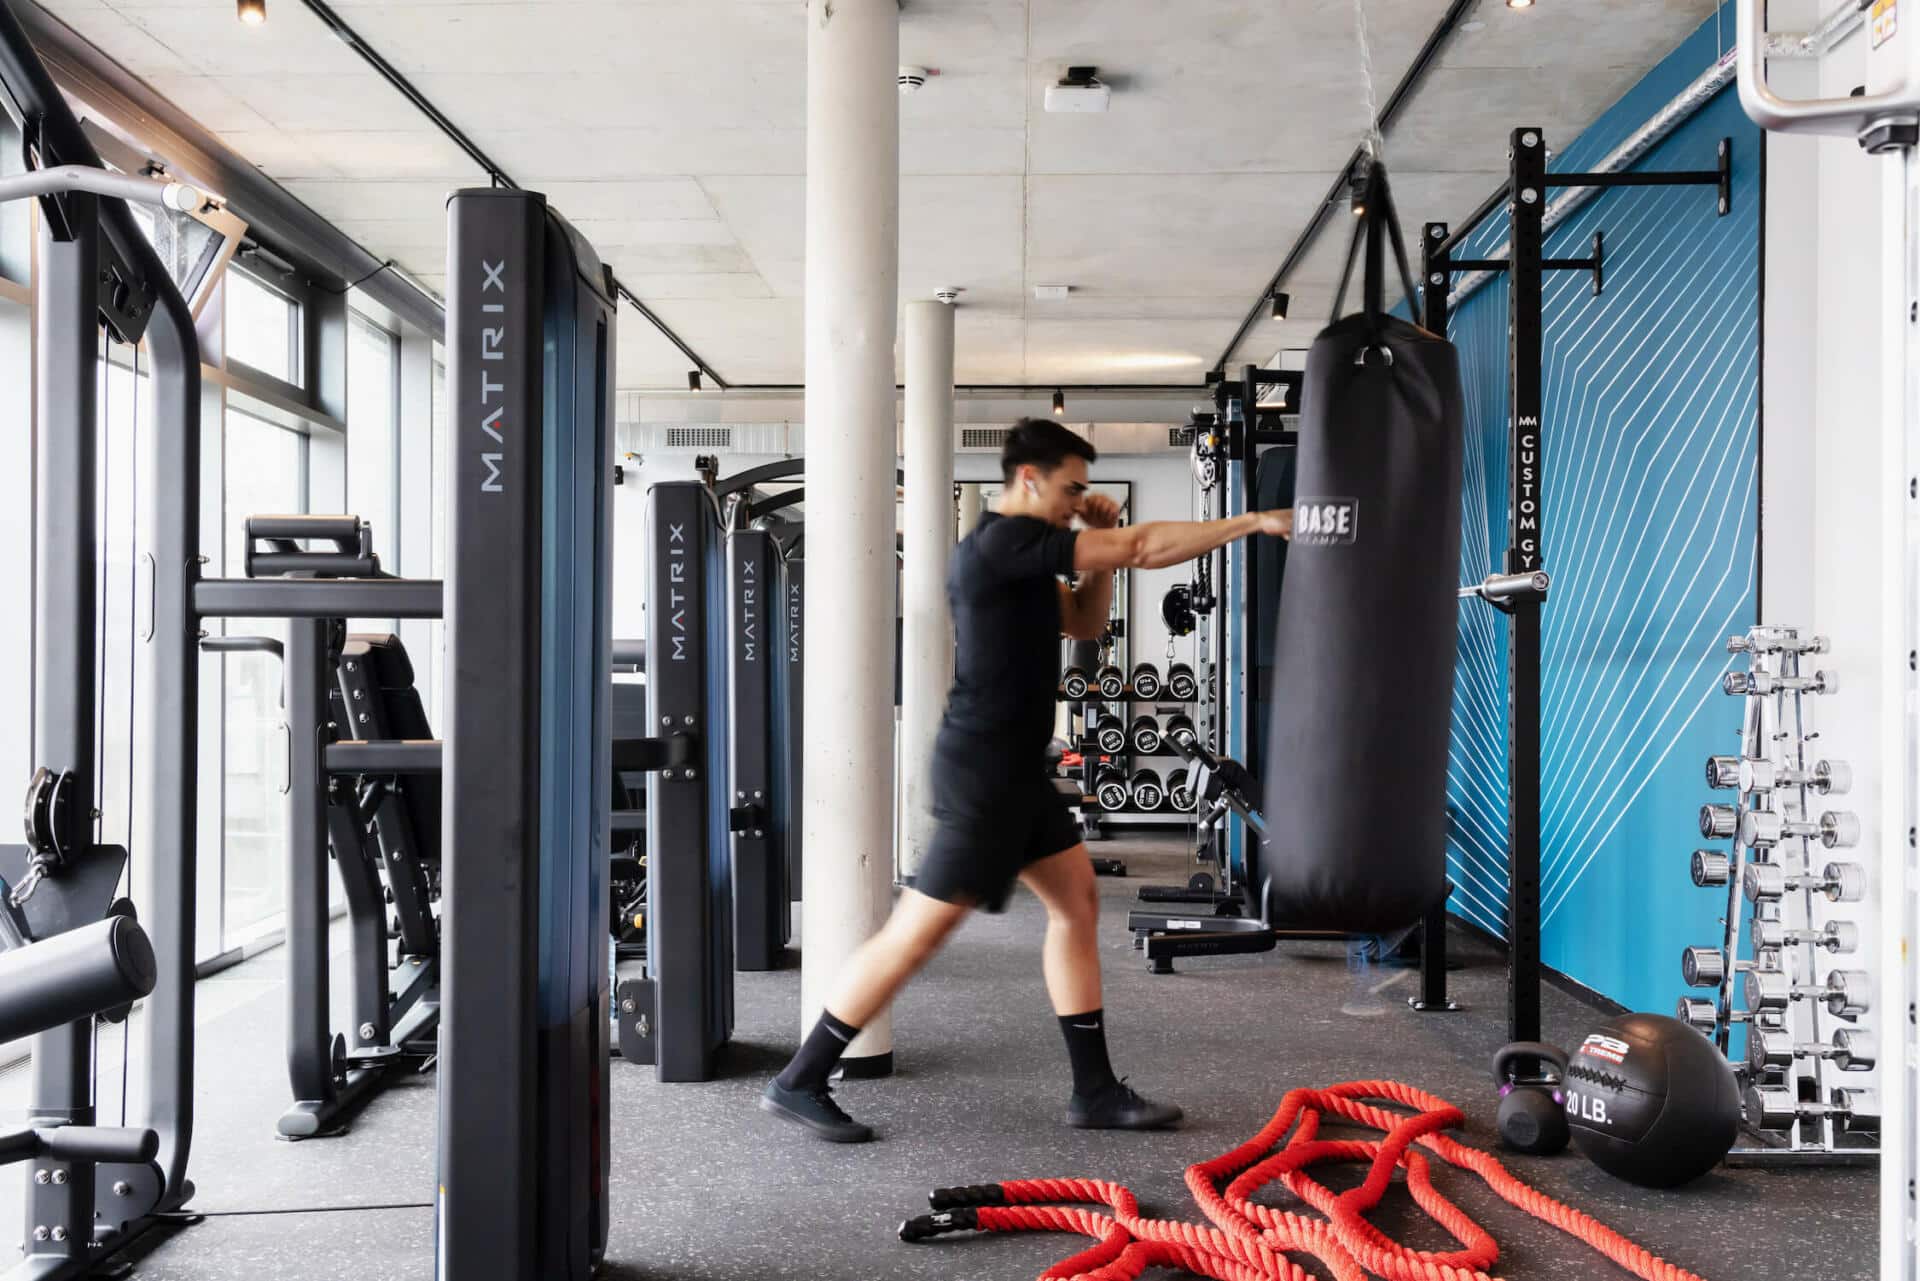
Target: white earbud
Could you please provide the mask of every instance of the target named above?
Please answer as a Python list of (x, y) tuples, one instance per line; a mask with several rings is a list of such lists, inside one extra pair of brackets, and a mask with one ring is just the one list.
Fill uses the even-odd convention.
[(1025, 481), (1025, 487), (1030, 495), (1037, 497), (1038, 493), (1037, 485), (1030, 479)]

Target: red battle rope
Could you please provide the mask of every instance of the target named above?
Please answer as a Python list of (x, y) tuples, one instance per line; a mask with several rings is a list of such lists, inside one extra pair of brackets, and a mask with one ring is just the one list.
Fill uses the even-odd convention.
[[(1134, 1195), (1120, 1184), (1090, 1179), (1032, 1179), (936, 1190), (930, 1198), (935, 1212), (901, 1224), (902, 1240), (917, 1241), (961, 1230), (1067, 1232), (1093, 1238), (1095, 1245), (1046, 1269), (1039, 1281), (1134, 1281), (1151, 1267), (1178, 1269), (1223, 1281), (1315, 1281), (1289, 1254), (1311, 1255), (1339, 1281), (1486, 1281), (1499, 1252), (1495, 1240), (1433, 1186), (1425, 1150), (1478, 1175), (1503, 1199), (1590, 1245), (1644, 1281), (1702, 1281), (1694, 1274), (1660, 1259), (1601, 1223), (1532, 1189), (1486, 1152), (1462, 1145), (1440, 1132), (1464, 1124), (1461, 1111), (1439, 1098), (1397, 1082), (1376, 1080), (1289, 1091), (1268, 1123), (1244, 1145), (1186, 1170), (1186, 1185), (1213, 1226), (1140, 1217)], [(1415, 1201), (1454, 1238), (1460, 1248), (1447, 1252), (1416, 1251), (1390, 1240), (1363, 1217), (1383, 1196), (1398, 1166)], [(1338, 1194), (1304, 1172), (1314, 1163), (1369, 1163), (1364, 1183)], [(1325, 1218), (1254, 1204), (1257, 1189), (1276, 1181)], [(1328, 1117), (1385, 1131), (1381, 1139), (1319, 1139), (1320, 1122)], [(1412, 1114), (1386, 1109), (1379, 1102), (1412, 1109)], [(1083, 1208), (1104, 1205), (1111, 1214)]]

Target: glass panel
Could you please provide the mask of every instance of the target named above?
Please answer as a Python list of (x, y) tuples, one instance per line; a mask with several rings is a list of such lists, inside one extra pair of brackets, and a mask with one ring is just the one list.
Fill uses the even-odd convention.
[(129, 203), (128, 208), (157, 253), (173, 282), (191, 302), (204, 274), (209, 255), (217, 250), (219, 238), (210, 227), (185, 214), (141, 204)]
[[(225, 947), (234, 947), (283, 913), (285, 891), (284, 797), (286, 748), (279, 662), (269, 654), (248, 653), (225, 655), (224, 706), (225, 748), (224, 771)], [(244, 520), (248, 515), (304, 512), (301, 436), (229, 407), (225, 416), (224, 526), (228, 566), (243, 564)], [(227, 621), (227, 634), (265, 635), (285, 640), (285, 625), (280, 620), (248, 619)]]
[(242, 271), (230, 268), (225, 275), (226, 311), (225, 344), (229, 361), (238, 361), (262, 373), (299, 386), (302, 382), (298, 358), (299, 309), (296, 303)]
[[(431, 432), (431, 454), (430, 577), (444, 582), (446, 568), (447, 474), (449, 462), (447, 452), (447, 430), (449, 419), (449, 404), (444, 360), (436, 343), (436, 355), (432, 365), (430, 428)], [(444, 637), (444, 624), (437, 619), (427, 623), (428, 649), (420, 666), (424, 668), (423, 696), (431, 725), (444, 734), (441, 699)]]
[[(31, 224), (32, 200), (0, 201), (0, 273), (23, 285), (31, 280)], [(24, 172), (25, 164), (19, 131), (10, 118), (0, 112), (0, 176), (12, 176)]]
[(348, 510), (371, 524), (375, 551), (388, 569), (397, 564), (395, 553), (398, 542), (396, 399), (397, 342), (393, 335), (354, 312), (349, 323), (347, 386), (347, 432)]
[(149, 382), (143, 369), (136, 378), (126, 347), (114, 347), (114, 361), (102, 360), (98, 407), (99, 453), (98, 497), (100, 521), (98, 551), (99, 639), (97, 760), (101, 814), (96, 837), (107, 844), (132, 845), (130, 801), (134, 765), (132, 731), (134, 566), (137, 562), (134, 463), (138, 453), (137, 434), (149, 429)]

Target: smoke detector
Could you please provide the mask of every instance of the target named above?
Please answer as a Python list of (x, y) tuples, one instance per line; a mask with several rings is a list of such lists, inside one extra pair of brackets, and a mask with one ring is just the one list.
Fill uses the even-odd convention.
[(899, 93), (904, 97), (916, 92), (924, 86), (929, 76), (936, 73), (924, 67), (903, 65), (898, 68), (897, 81)]
[(1044, 109), (1051, 113), (1102, 113), (1108, 110), (1110, 95), (1109, 87), (1098, 78), (1096, 66), (1070, 66), (1064, 78), (1045, 90)]
[(960, 292), (957, 287), (942, 287), (935, 290), (934, 297), (936, 301), (950, 306), (956, 303)]

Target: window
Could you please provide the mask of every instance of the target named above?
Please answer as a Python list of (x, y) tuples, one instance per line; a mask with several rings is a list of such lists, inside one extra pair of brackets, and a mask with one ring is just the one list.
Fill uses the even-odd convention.
[[(431, 377), (430, 445), (431, 458), (430, 577), (443, 582), (446, 576), (446, 534), (449, 457), (447, 451), (447, 431), (450, 414), (444, 353), (435, 343)], [(438, 619), (427, 624), (429, 643), (425, 657), (423, 693), (430, 724), (445, 732), (442, 703), (442, 680), (444, 649), (444, 623)]]
[[(12, 200), (0, 203), (0, 274), (22, 284), (30, 283), (32, 254), (32, 200)], [(10, 118), (0, 112), (0, 177), (13, 176), (25, 172), (19, 131)]]
[[(223, 692), (224, 754), (224, 947), (233, 948), (280, 919), (285, 905), (285, 830), (286, 744), (280, 663), (268, 653), (240, 653), (225, 656)], [(235, 569), (243, 563), (244, 521), (250, 515), (306, 511), (302, 436), (229, 406), (224, 418), (225, 475), (222, 518), (227, 564)], [(269, 619), (227, 619), (226, 634), (262, 635), (285, 641), (285, 622)]]
[(398, 457), (397, 402), (398, 341), (393, 334), (354, 312), (349, 315), (347, 389), (347, 448), (348, 510), (372, 525), (374, 548), (386, 568), (396, 568), (399, 539), (397, 488)]
[(226, 289), (225, 348), (228, 360), (238, 362), (254, 370), (295, 386), (304, 386), (300, 358), (302, 342), (302, 321), (300, 304), (246, 272), (232, 267), (225, 273)]

